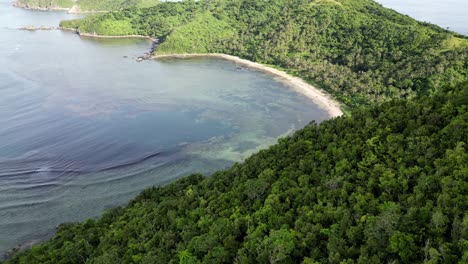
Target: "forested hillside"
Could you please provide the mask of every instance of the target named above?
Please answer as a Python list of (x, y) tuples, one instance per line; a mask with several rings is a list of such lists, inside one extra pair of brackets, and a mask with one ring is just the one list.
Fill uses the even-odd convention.
[(58, 8), (71, 8), (76, 4), (76, 8), (75, 12), (98, 11), (109, 11), (120, 10), (132, 7), (144, 8), (153, 6), (159, 3), (159, 0), (18, 0), (17, 5), (22, 7), (33, 8), (51, 9)]
[(274, 0), (270, 1), (256, 0), (204, 0), (173, 3), (162, 3), (154, 7), (145, 9), (130, 9), (87, 18), (83, 20), (62, 22), (62, 26), (76, 28), (82, 32), (110, 35), (138, 34), (156, 37), (163, 41), (156, 53), (163, 54), (170, 53), (211, 52), (226, 53), (255, 61), (280, 67), (325, 89), (351, 108), (396, 98), (410, 98), (438, 89), (447, 84), (452, 85), (468, 79), (468, 39), (430, 24), (422, 23), (384, 7), (370, 0)]
[(20, 7), (33, 8), (53, 9), (58, 8), (70, 8), (73, 6), (74, 2), (73, 0), (17, 0), (15, 4)]
[(447, 88), (430, 97), (426, 96), (411, 100), (397, 100), (371, 108), (354, 111), (351, 117), (343, 117), (317, 124), (312, 123), (292, 136), (280, 140), (278, 144), (251, 157), (244, 162), (206, 178), (201, 175), (191, 175), (167, 186), (147, 189), (124, 208), (113, 209), (97, 220), (89, 220), (84, 223), (62, 225), (55, 236), (49, 241), (11, 259), (7, 263), (233, 263), (468, 263), (468, 157), (466, 153), (468, 130), (468, 82), (453, 88)]

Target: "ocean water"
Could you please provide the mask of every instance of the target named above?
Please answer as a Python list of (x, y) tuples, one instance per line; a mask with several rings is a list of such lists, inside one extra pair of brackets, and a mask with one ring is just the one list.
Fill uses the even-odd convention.
[(151, 43), (144, 40), (106, 40), (82, 39), (70, 32), (52, 31), (22, 31), (17, 28), (24, 25), (56, 26), (60, 20), (76, 18), (63, 12), (30, 11), (11, 7), (10, 1), (0, 0), (0, 253), (18, 244), (50, 237), (59, 223), (79, 221), (98, 216), (107, 208), (124, 205), (140, 191), (148, 186), (165, 184), (190, 173), (199, 172), (208, 174), (216, 170), (225, 168), (276, 142), (278, 138), (289, 134), (313, 120), (320, 122), (329, 116), (305, 97), (271, 76), (255, 70), (247, 69), (227, 61), (215, 59), (203, 59), (136, 62), (136, 57), (149, 50)]
[(401, 13), (406, 14), (420, 21), (429, 22), (459, 33), (468, 36), (468, 0), (442, 0), (444, 1), (436, 0), (375, 0), (384, 6), (395, 10)]

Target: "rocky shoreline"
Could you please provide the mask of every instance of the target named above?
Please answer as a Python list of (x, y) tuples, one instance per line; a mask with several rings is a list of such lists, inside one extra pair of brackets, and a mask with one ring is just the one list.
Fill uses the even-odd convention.
[(136, 61), (140, 62), (144, 60), (150, 59), (155, 50), (159, 44), (159, 40), (157, 38), (153, 38), (148, 36), (140, 35), (135, 35), (113, 36), (107, 36), (95, 34), (87, 33), (82, 33), (77, 29), (60, 27), (57, 29), (65, 31), (70, 31), (75, 33), (81, 37), (87, 38), (106, 39), (122, 39), (129, 38), (144, 39), (148, 40), (152, 42), (149, 52), (145, 53), (144, 55), (137, 58)]
[(40, 31), (38, 30), (45, 31), (58, 30), (61, 29), (57, 27), (53, 27), (39, 26), (40, 27), (32, 26), (23, 26), (18, 28), (19, 30), (32, 31)]
[(18, 253), (31, 249), (33, 246), (39, 244), (43, 242), (42, 240), (30, 240), (18, 245), (11, 249), (7, 251), (0, 254), (0, 262), (12, 257)]

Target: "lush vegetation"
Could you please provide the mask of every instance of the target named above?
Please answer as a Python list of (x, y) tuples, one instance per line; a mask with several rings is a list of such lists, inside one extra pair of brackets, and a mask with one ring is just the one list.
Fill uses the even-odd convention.
[(112, 26), (119, 27), (123, 21), (132, 28), (122, 32), (156, 37), (164, 41), (157, 53), (220, 52), (235, 55), (265, 64), (276, 65), (325, 89), (347, 105), (352, 107), (399, 98), (411, 98), (424, 93), (436, 91), (446, 84), (452, 85), (468, 79), (468, 39), (430, 24), (418, 22), (369, 0), (274, 0), (270, 1), (256, 0), (203, 0), (174, 3), (162, 3), (154, 7), (145, 9), (130, 9), (72, 22), (62, 22), (63, 26), (76, 28), (83, 32), (107, 35), (115, 34)]
[(70, 8), (75, 5), (77, 6), (77, 11), (107, 11), (120, 10), (132, 7), (137, 7), (142, 8), (154, 6), (159, 3), (159, 0), (18, 0), (18, 4), (21, 6), (25, 6), (31, 8), (43, 8), (47, 9), (60, 8)]
[(153, 6), (159, 3), (159, 0), (78, 0), (78, 4), (81, 10), (103, 10), (107, 11), (118, 10), (124, 9), (132, 7), (138, 7), (140, 8)]
[(273, 263), (468, 263), (468, 156), (466, 152), (468, 131), (468, 82), (453, 88), (448, 88), (433, 95), (411, 100), (398, 100), (367, 109), (355, 110), (351, 117), (343, 117), (317, 124), (312, 123), (292, 136), (280, 140), (278, 144), (253, 156), (228, 170), (218, 172), (208, 178), (198, 175), (191, 175), (167, 186), (147, 189), (124, 208), (113, 209), (97, 220), (89, 220), (84, 223), (62, 225), (54, 238), (12, 258), (8, 263)]
[[(168, 35), (176, 28), (186, 24), (195, 18), (195, 14), (192, 11), (200, 6), (194, 2), (186, 3), (168, 3), (159, 4), (151, 8), (146, 8), (142, 9), (136, 8), (129, 9), (119, 12), (112, 12), (100, 15), (89, 16), (84, 19), (61, 21), (60, 26), (68, 28), (75, 28), (82, 32), (91, 33), (95, 33), (101, 35), (117, 35), (114, 28), (120, 28), (122, 23), (130, 26), (129, 32), (120, 35), (139, 35), (157, 36), (161, 38)], [(142, 23), (140, 19), (145, 19), (146, 23)], [(137, 26), (140, 30), (134, 30)], [(103, 24), (108, 26), (103, 26)]]
[(209, 48), (223, 40), (234, 36), (235, 32), (227, 22), (216, 18), (208, 11), (207, 12), (199, 15), (190, 22), (174, 29), (164, 42), (157, 49), (158, 54), (185, 53), (209, 53)]
[(42, 8), (46, 9), (63, 8), (70, 8), (74, 5), (74, 1), (72, 0), (18, 0), (17, 3), (19, 6), (23, 6), (29, 8)]

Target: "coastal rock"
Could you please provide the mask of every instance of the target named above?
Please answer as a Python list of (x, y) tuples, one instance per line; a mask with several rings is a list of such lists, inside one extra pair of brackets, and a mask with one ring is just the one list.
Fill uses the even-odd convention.
[(20, 252), (31, 249), (34, 245), (41, 243), (41, 241), (39, 240), (31, 240), (29, 241), (24, 242), (26, 243), (19, 244), (13, 248), (2, 254), (4, 256), (0, 255), (0, 261), (7, 259), (11, 257)]
[(30, 26), (25, 26), (18, 28), (21, 30), (31, 31), (46, 30), (55, 30), (59, 29), (55, 27), (51, 27), (39, 26), (39, 27), (28, 25)]

